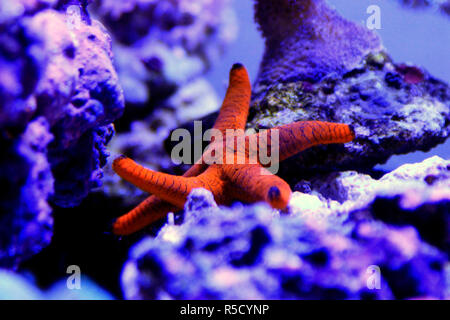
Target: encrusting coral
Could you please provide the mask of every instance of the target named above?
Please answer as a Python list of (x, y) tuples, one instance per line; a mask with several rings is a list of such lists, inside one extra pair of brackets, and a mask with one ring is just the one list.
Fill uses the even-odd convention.
[[(272, 152), (275, 147), (280, 157), (271, 161), (281, 161), (303, 150), (318, 144), (343, 143), (351, 141), (354, 137), (354, 133), (350, 127), (344, 124), (311, 121), (298, 122), (275, 128), (259, 134), (235, 136), (231, 139), (227, 139), (227, 129), (243, 130), (247, 119), (251, 90), (247, 72), (241, 64), (235, 64), (230, 72), (230, 83), (218, 117), (213, 128), (221, 132), (224, 140), (211, 141), (212, 152), (207, 149), (199, 161), (188, 170), (182, 178), (146, 169), (123, 155), (114, 161), (113, 168), (120, 176), (145, 191), (154, 194), (131, 212), (119, 218), (112, 227), (115, 234), (128, 234), (138, 230), (166, 214), (172, 207), (165, 204), (160, 199), (166, 201), (177, 208), (182, 208), (190, 191), (202, 187), (211, 191), (219, 204), (230, 204), (234, 200), (249, 202), (266, 201), (274, 208), (285, 209), (291, 197), (291, 189), (287, 183), (263, 167), (260, 158), (253, 165), (249, 160), (253, 153), (259, 153), (263, 145)], [(277, 132), (279, 144), (273, 138), (272, 132)], [(257, 147), (251, 150), (252, 139)], [(232, 154), (231, 161), (228, 155), (229, 150)]]

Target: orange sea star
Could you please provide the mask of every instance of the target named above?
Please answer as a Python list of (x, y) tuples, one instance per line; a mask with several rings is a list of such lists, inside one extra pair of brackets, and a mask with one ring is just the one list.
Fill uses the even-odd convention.
[[(153, 194), (128, 213), (118, 218), (113, 225), (113, 233), (120, 235), (126, 235), (137, 231), (165, 216), (168, 212), (181, 210), (191, 189), (202, 187), (211, 191), (218, 204), (229, 204), (234, 200), (248, 202), (267, 201), (273, 208), (282, 209), (287, 207), (292, 192), (290, 186), (283, 180), (266, 169), (270, 164), (263, 165), (259, 159), (253, 164), (250, 160), (254, 152), (259, 152), (263, 145), (267, 150), (273, 150), (272, 146), (276, 145), (279, 156), (275, 161), (281, 161), (303, 150), (318, 144), (345, 143), (354, 139), (354, 133), (350, 125), (316, 121), (306, 121), (296, 122), (251, 135), (237, 135), (227, 141), (227, 129), (244, 130), (250, 105), (251, 87), (246, 69), (240, 64), (234, 64), (231, 70), (228, 89), (218, 117), (213, 128), (219, 130), (223, 135), (223, 139), (217, 141), (213, 139), (210, 145), (199, 160), (182, 176), (175, 176), (146, 169), (127, 157), (121, 156), (114, 160), (113, 169), (118, 175), (145, 191)], [(279, 141), (274, 140), (271, 135), (276, 132)], [(231, 152), (232, 161), (225, 157)], [(210, 162), (212, 158), (220, 160), (214, 163)]]

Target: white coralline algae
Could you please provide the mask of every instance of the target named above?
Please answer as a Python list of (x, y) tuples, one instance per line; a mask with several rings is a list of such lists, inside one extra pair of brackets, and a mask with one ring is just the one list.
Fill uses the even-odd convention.
[(401, 196), (400, 204), (405, 209), (411, 209), (428, 202), (437, 202), (443, 200), (450, 200), (450, 161), (434, 156), (419, 163), (403, 165), (391, 172), (386, 174), (378, 180), (372, 178), (368, 175), (350, 171), (342, 172), (317, 179), (312, 181), (312, 192), (308, 194), (294, 191), (290, 204), (290, 209), (293, 214), (305, 214), (310, 213), (315, 215), (342, 214), (367, 207), (377, 196), (388, 197)]

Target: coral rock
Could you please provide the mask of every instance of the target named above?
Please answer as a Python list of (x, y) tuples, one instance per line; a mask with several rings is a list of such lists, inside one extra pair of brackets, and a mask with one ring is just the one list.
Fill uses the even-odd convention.
[(8, 154), (3, 158), (0, 174), (4, 186), (9, 186), (8, 196), (0, 200), (2, 225), (5, 229), (2, 233), (0, 265), (13, 267), (49, 243), (52, 232), (51, 210), (48, 201), (60, 206), (73, 206), (79, 204), (91, 189), (99, 186), (102, 173), (101, 167), (105, 165), (107, 154), (105, 147), (114, 132), (112, 122), (120, 116), (124, 107), (124, 99), (112, 61), (111, 40), (101, 24), (89, 18), (85, 7), (86, 1), (71, 0), (51, 1), (3, 1), (0, 17), (1, 38), (0, 49), (0, 128), (2, 132), (0, 142)]
[(432, 76), (424, 70), (415, 66), (395, 65), (384, 53), (370, 55), (361, 61), (361, 66), (341, 76), (331, 73), (317, 83), (313, 84), (303, 81), (265, 85), (256, 84), (257, 91), (252, 100), (252, 111), (253, 117), (247, 126), (255, 128), (268, 128), (302, 120), (319, 120), (351, 124), (355, 128), (356, 140), (342, 146), (328, 146), (311, 149), (289, 160), (285, 174), (292, 168), (298, 171), (317, 169), (329, 170), (335, 168), (370, 168), (377, 164), (386, 162), (392, 154), (403, 154), (418, 150), (427, 151), (447, 139), (450, 133), (450, 89), (448, 85)]
[(440, 12), (450, 17), (450, 1), (448, 0), (398, 0), (396, 1), (400, 1), (403, 6), (409, 8), (418, 9), (431, 8), (433, 11), (440, 10)]
[(213, 207), (217, 207), (213, 194), (208, 190), (202, 188), (198, 188), (193, 190), (189, 195), (185, 204), (185, 210), (186, 214)]
[[(264, 204), (245, 205), (237, 204), (231, 207), (201, 206), (196, 210), (187, 207), (182, 225), (166, 224), (155, 238), (145, 238), (132, 249), (122, 274), (122, 286), (127, 299), (394, 299), (420, 298), (425, 296), (439, 299), (448, 298), (449, 284), (446, 279), (448, 255), (440, 250), (448, 250), (448, 220), (450, 189), (449, 161), (435, 156), (420, 163), (405, 165), (377, 180), (366, 175), (350, 172), (329, 175), (309, 182), (311, 194), (295, 192), (290, 204), (290, 215), (281, 215)], [(414, 204), (403, 201), (412, 190), (425, 196)], [(202, 204), (205, 198), (204, 190), (197, 189), (192, 192), (190, 202), (198, 198)], [(378, 203), (379, 199), (395, 199), (404, 199), (392, 207)], [(425, 204), (429, 210), (421, 210)], [(374, 219), (382, 217), (383, 222)], [(441, 208), (434, 212), (431, 208)], [(411, 211), (404, 211), (405, 206)]]
[(349, 214), (354, 217), (367, 215), (393, 225), (402, 226), (412, 225), (416, 227), (422, 239), (444, 251), (450, 255), (450, 236), (449, 232), (450, 214), (450, 161), (434, 156), (419, 163), (403, 165), (377, 180), (367, 175), (351, 171), (335, 173), (312, 179), (309, 183), (311, 187), (310, 194), (294, 193), (290, 205), (292, 214), (304, 217), (317, 216), (345, 216)]
[[(190, 216), (190, 220), (179, 226), (167, 225), (155, 239), (145, 238), (133, 248), (122, 274), (122, 286), (127, 299), (335, 299), (373, 299), (412, 298), (426, 295), (441, 298), (445, 297), (444, 265), (446, 256), (426, 243), (422, 242), (412, 227), (393, 228), (375, 221), (341, 224), (330, 229), (318, 219), (303, 220), (296, 217), (286, 217), (274, 216), (272, 210), (266, 206), (257, 204), (252, 206), (236, 206), (230, 209), (220, 208), (203, 209)], [(370, 281), (375, 267), (381, 272), (380, 283)], [(171, 228), (172, 237), (167, 237), (166, 228)]]
[(41, 248), (49, 244), (52, 236), (53, 219), (51, 215), (51, 208), (46, 201), (53, 192), (53, 178), (47, 158), (46, 149), (53, 137), (49, 132), (49, 125), (43, 116), (29, 123), (24, 133), (14, 140), (1, 141), (2, 149), (5, 153), (0, 162), (0, 179), (4, 190), (0, 198), (0, 266), (17, 268), (19, 262), (39, 252)]
[(324, 0), (289, 1), (285, 0), (272, 1), (256, 0), (256, 17), (266, 41), (265, 53), (253, 91), (250, 128), (269, 128), (300, 120), (319, 120), (352, 124), (357, 138), (344, 146), (328, 146), (311, 149), (293, 158), (288, 166), (299, 171), (314, 169), (355, 168), (369, 168), (379, 163), (384, 163), (392, 154), (402, 154), (418, 150), (426, 151), (447, 139), (450, 132), (450, 87), (417, 66), (393, 63), (385, 52), (377, 35), (363, 26), (346, 20), (328, 6)]
[(123, 95), (112, 62), (111, 41), (105, 30), (98, 22), (94, 21), (90, 25), (81, 20), (81, 16), (74, 18), (78, 20), (71, 25), (64, 14), (49, 9), (33, 16), (29, 22), (31, 29), (43, 28), (48, 64), (44, 74), (37, 87), (35, 93), (39, 113), (45, 115), (49, 122), (55, 138), (49, 148), (49, 159), (55, 179), (55, 193), (52, 200), (59, 206), (73, 206), (79, 204), (91, 188), (100, 185), (101, 172), (100, 168), (104, 165), (107, 154), (103, 146), (110, 140), (113, 132), (111, 123), (122, 114), (124, 106)]
[(292, 82), (302, 80), (306, 80), (314, 82), (318, 81), (326, 75), (335, 72), (341, 75), (359, 65), (363, 57), (372, 52), (379, 52), (382, 48), (381, 41), (375, 33), (362, 26), (346, 20), (327, 5), (325, 0), (299, 0), (295, 1), (287, 0), (257, 0), (255, 7), (256, 11), (255, 16), (264, 37), (266, 48), (257, 80), (258, 84), (271, 84), (279, 82)]

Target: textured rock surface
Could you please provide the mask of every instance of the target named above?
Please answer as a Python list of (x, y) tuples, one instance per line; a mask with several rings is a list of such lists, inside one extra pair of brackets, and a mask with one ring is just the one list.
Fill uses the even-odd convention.
[[(368, 208), (375, 199), (385, 199), (400, 200), (397, 205), (404, 211), (420, 209), (422, 205), (444, 205), (450, 198), (450, 161), (434, 156), (420, 163), (403, 165), (391, 172), (384, 175), (380, 179), (375, 179), (368, 175), (352, 171), (338, 172), (315, 177), (309, 181), (303, 180), (299, 181), (293, 189), (300, 192), (294, 192), (290, 205), (292, 214), (309, 212), (318, 215), (345, 214), (362, 209)], [(388, 209), (385, 214), (392, 213)]]
[[(122, 280), (125, 297), (131, 299), (296, 299), (300, 298), (317, 299), (378, 299), (427, 297), (444, 298), (446, 293), (445, 271), (446, 255), (421, 240), (412, 226), (392, 227), (377, 221), (345, 215), (337, 216), (332, 215), (304, 218), (297, 216), (280, 216), (265, 205), (235, 206), (229, 209), (215, 207), (211, 197), (207, 197), (204, 190), (198, 189), (192, 192), (185, 207), (185, 220), (182, 226), (167, 224), (155, 239), (148, 238), (143, 240), (132, 250), (130, 258), (123, 269)], [(372, 278), (375, 269), (381, 272), (380, 289), (372, 289), (376, 284)]]
[(367, 175), (351, 171), (337, 173), (315, 178), (310, 181), (302, 181), (299, 186), (309, 185), (308, 194), (295, 192), (291, 201), (291, 210), (293, 214), (321, 216), (334, 215), (345, 215), (350, 213), (356, 216), (371, 216), (393, 225), (412, 225), (417, 228), (421, 238), (450, 255), (450, 161), (435, 156), (415, 164), (406, 164), (376, 180)]
[[(260, 67), (260, 72), (253, 91), (250, 127), (265, 128), (301, 120), (321, 120), (346, 123), (354, 126), (357, 137), (354, 141), (345, 145), (317, 147), (301, 153), (282, 167), (300, 170), (344, 168), (370, 168), (379, 163), (384, 163), (392, 154), (402, 154), (417, 150), (426, 151), (444, 141), (449, 136), (450, 114), (450, 89), (447, 84), (435, 78), (422, 68), (392, 62), (375, 40), (366, 43), (357, 39), (376, 37), (361, 26), (345, 21), (334, 12), (328, 10), (324, 1), (316, 0), (291, 2), (282, 0), (276, 2), (290, 9), (287, 13), (275, 10), (276, 6), (268, 6), (269, 1), (259, 0), (257, 4), (257, 18), (266, 40), (265, 57)], [(284, 14), (294, 18), (305, 16), (303, 24), (286, 24), (284, 29), (272, 28), (272, 22), (284, 18)], [(297, 46), (306, 46), (309, 51), (295, 50), (287, 45), (293, 42)], [(327, 55), (313, 54), (316, 50), (321, 53), (324, 46), (334, 50), (327, 50)], [(327, 13), (328, 20), (315, 16), (322, 11)], [(346, 47), (354, 41), (356, 50)], [(329, 64), (339, 67), (330, 69)]]
[(1, 143), (4, 154), (0, 162), (0, 180), (4, 190), (0, 197), (0, 266), (17, 267), (18, 261), (39, 252), (41, 248), (49, 244), (52, 234), (53, 220), (51, 216), (51, 208), (46, 201), (53, 191), (53, 180), (46, 154), (46, 149), (52, 138), (47, 121), (42, 116), (29, 123), (25, 131), (17, 138), (12, 141), (2, 139)]
[(375, 33), (362, 26), (346, 20), (328, 6), (325, 0), (304, 0), (300, 1), (280, 0), (257, 0), (255, 6), (255, 18), (261, 29), (265, 42), (266, 49), (256, 82), (260, 84), (273, 84), (279, 82), (283, 83), (304, 80), (314, 82), (318, 81), (326, 75), (335, 72), (341, 75), (357, 66), (365, 55), (371, 52), (379, 52), (382, 48), (381, 41)]
[[(298, 191), (294, 193), (290, 203), (291, 214), (305, 217), (310, 215), (321, 216), (354, 214), (364, 216), (372, 216), (392, 224), (403, 225), (414, 225), (424, 239), (448, 253), (449, 226), (448, 222), (450, 210), (450, 161), (435, 156), (420, 163), (404, 165), (378, 179), (353, 171), (340, 172), (316, 177), (309, 181), (301, 180), (294, 189)], [(425, 233), (430, 234), (430, 230), (433, 236), (425, 235)]]
[(50, 241), (52, 226), (48, 201), (50, 196), (54, 204), (61, 206), (73, 206), (79, 204), (91, 188), (99, 185), (102, 172), (101, 167), (105, 164), (107, 155), (105, 148), (113, 133), (112, 121), (120, 116), (124, 107), (123, 96), (113, 64), (110, 38), (100, 23), (90, 19), (80, 1), (3, 1), (0, 19), (1, 36), (0, 51), (0, 114), (1, 144), (8, 153), (3, 157), (0, 175), (4, 186), (8, 188), (7, 196), (2, 197), (0, 218), (3, 222), (2, 227), (0, 265), (17, 266), (17, 262), (38, 251)]
[(416, 9), (429, 8), (434, 11), (438, 10), (444, 14), (449, 16), (450, 18), (450, 1), (446, 0), (400, 0), (400, 2), (403, 6)]
[(324, 200), (331, 201), (324, 207), (329, 207), (328, 215), (335, 210), (343, 210), (347, 212), (366, 207), (378, 196), (387, 197), (392, 197), (400, 196), (404, 198), (401, 204), (404, 209), (413, 209), (427, 202), (436, 202), (450, 199), (450, 161), (434, 156), (420, 163), (410, 164), (404, 164), (395, 170), (384, 175), (380, 179), (375, 179), (368, 175), (352, 171), (338, 172), (316, 177), (308, 181), (300, 181), (294, 190), (300, 191), (291, 199), (291, 206), (302, 209), (302, 201), (300, 197), (297, 201), (296, 196), (318, 197), (319, 203)]
[[(112, 138), (113, 130), (111, 122), (120, 116), (124, 108), (122, 92), (113, 65), (110, 39), (103, 27), (95, 20), (91, 26), (81, 22), (72, 29), (67, 27), (64, 16), (48, 11), (35, 16), (33, 20), (37, 27), (44, 25), (48, 31), (46, 38), (49, 52), (53, 53), (49, 58), (50, 63), (45, 75), (37, 87), (37, 99), (42, 105), (42, 111), (49, 119), (55, 139), (48, 152), (55, 178), (55, 203), (62, 206), (72, 206), (78, 204), (91, 188), (100, 185), (101, 172), (100, 168), (104, 165), (107, 154), (104, 145)], [(53, 29), (62, 30), (58, 33), (52, 32)]]

